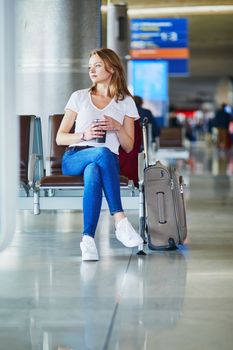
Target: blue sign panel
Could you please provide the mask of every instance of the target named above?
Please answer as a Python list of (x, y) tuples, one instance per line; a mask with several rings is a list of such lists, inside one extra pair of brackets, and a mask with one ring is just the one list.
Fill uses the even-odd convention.
[(188, 74), (189, 70), (189, 60), (187, 59), (167, 59), (168, 67), (168, 71), (170, 76), (183, 76)]
[(188, 22), (186, 18), (174, 19), (176, 18), (164, 18), (160, 19), (150, 18), (136, 18), (131, 20), (131, 35), (130, 54), (132, 59), (137, 60), (166, 60), (168, 63), (168, 71), (170, 75), (187, 75), (188, 71), (189, 56), (188, 41)]
[(132, 70), (133, 84), (134, 94), (142, 96), (149, 99), (166, 100), (168, 95), (167, 69), (167, 63), (162, 61), (149, 61), (145, 60), (143, 61), (132, 61)]
[(133, 93), (135, 95), (141, 96), (143, 98), (145, 107), (150, 109), (160, 125), (164, 125), (165, 119), (167, 113), (168, 99), (168, 80), (167, 61), (135, 60), (130, 62), (130, 85), (132, 85)]
[(188, 45), (188, 24), (187, 19), (183, 18), (177, 19), (172, 18), (156, 19), (152, 18), (152, 19), (147, 18), (143, 19), (137, 18), (131, 20), (131, 46), (130, 44), (131, 49), (160, 48), (186, 48)]

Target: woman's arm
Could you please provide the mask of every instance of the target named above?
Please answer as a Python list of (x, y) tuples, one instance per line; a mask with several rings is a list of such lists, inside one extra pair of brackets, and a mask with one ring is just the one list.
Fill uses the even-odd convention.
[(67, 109), (61, 123), (57, 133), (56, 140), (57, 144), (60, 145), (68, 145), (66, 146), (80, 142), (83, 135), (82, 133), (70, 133), (70, 131), (75, 121), (77, 114), (77, 113), (71, 110)]
[(134, 119), (130, 117), (126, 116), (125, 115), (124, 121), (122, 126), (119, 122), (112, 118), (108, 116), (104, 116), (106, 121), (106, 130), (112, 130), (116, 131), (120, 144), (124, 150), (128, 153), (132, 151), (134, 144)]
[(87, 141), (97, 137), (99, 137), (103, 135), (103, 131), (98, 129), (100, 129), (97, 124), (93, 124), (88, 127), (84, 132), (78, 133), (70, 133), (70, 131), (76, 119), (77, 115), (77, 113), (71, 110), (67, 109), (61, 123), (57, 133), (56, 140), (57, 144), (60, 145), (65, 145), (69, 146), (69, 145), (78, 143), (83, 141)]

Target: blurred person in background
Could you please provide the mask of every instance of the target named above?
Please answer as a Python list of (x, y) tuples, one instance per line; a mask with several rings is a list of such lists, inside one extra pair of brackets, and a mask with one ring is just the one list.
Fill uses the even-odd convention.
[(149, 123), (152, 125), (152, 136), (153, 140), (160, 135), (160, 128), (156, 121), (156, 118), (155, 118), (150, 110), (143, 107), (143, 101), (142, 97), (134, 95), (136, 96), (132, 97), (134, 98), (135, 103), (142, 123), (145, 118), (147, 118)]
[(172, 128), (175, 127), (182, 127), (182, 125), (177, 117), (177, 114), (174, 106), (170, 106), (169, 111), (169, 116), (168, 127)]
[(227, 107), (226, 103), (223, 103), (220, 108), (216, 111), (212, 124), (218, 130), (217, 143), (218, 148), (223, 149), (227, 149), (229, 145), (229, 133), (228, 128), (229, 130), (230, 115), (229, 111)]

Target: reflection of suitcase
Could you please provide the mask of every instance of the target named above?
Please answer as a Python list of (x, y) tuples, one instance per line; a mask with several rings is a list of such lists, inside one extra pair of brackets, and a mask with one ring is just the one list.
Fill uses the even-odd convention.
[[(186, 216), (183, 192), (183, 179), (172, 166), (168, 167), (162, 164), (158, 161), (153, 165), (148, 165), (148, 152), (146, 151), (146, 166), (144, 170), (144, 209), (145, 223), (148, 240), (148, 247), (153, 250), (176, 249), (176, 246), (183, 243), (187, 235)], [(144, 151), (147, 150), (146, 127), (144, 124), (143, 129)]]

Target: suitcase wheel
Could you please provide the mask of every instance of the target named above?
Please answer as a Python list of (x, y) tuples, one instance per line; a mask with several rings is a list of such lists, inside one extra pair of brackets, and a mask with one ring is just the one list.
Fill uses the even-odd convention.
[(149, 249), (157, 251), (167, 251), (176, 250), (178, 249), (173, 238), (170, 237), (168, 240), (168, 244), (164, 245), (158, 246), (153, 245), (151, 241), (150, 235), (148, 235), (148, 245)]
[(168, 250), (176, 250), (177, 248), (177, 247), (173, 238), (169, 238), (168, 240), (168, 244), (169, 244)]

